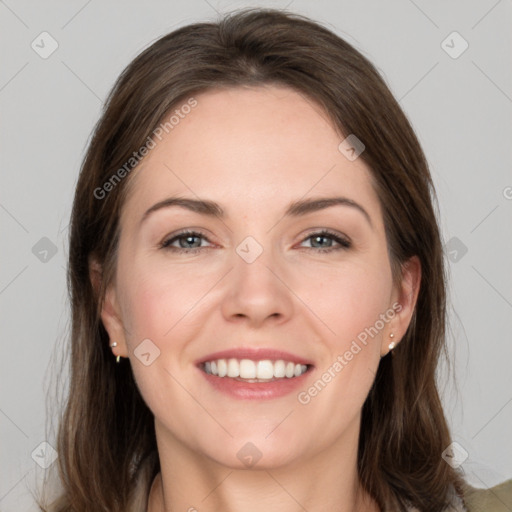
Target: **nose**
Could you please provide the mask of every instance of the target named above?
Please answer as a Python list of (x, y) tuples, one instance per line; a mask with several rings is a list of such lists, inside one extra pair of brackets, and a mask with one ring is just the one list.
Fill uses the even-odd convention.
[(269, 322), (274, 325), (284, 323), (292, 317), (293, 311), (293, 293), (287, 281), (286, 270), (280, 266), (270, 250), (263, 250), (262, 254), (254, 261), (249, 263), (235, 253), (234, 268), (228, 275), (225, 283), (226, 291), (221, 306), (222, 314), (227, 321), (232, 322), (244, 323), (253, 328), (260, 327)]

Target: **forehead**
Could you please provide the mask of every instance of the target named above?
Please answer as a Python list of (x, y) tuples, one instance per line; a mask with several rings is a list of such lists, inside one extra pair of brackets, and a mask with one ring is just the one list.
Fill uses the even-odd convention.
[(337, 148), (344, 137), (335, 128), (324, 111), (314, 101), (300, 93), (282, 86), (261, 86), (212, 90), (193, 96), (198, 104), (186, 114), (181, 113), (179, 120), (156, 144), (131, 177), (130, 190), (126, 204), (127, 213), (149, 207), (154, 203), (174, 194), (195, 195), (225, 204), (228, 217), (232, 210), (245, 215), (259, 214), (274, 209), (278, 212), (286, 203), (308, 196), (346, 195), (354, 200), (366, 202), (368, 209), (378, 209), (378, 199), (371, 184), (371, 172), (361, 158), (349, 161)]

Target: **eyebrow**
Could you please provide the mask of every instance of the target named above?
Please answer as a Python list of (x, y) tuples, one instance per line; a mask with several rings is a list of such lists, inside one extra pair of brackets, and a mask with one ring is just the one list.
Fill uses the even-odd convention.
[[(374, 227), (370, 216), (364, 207), (351, 199), (344, 197), (327, 197), (325, 198), (319, 198), (303, 199), (290, 203), (285, 212), (284, 217), (299, 217), (335, 206), (345, 206), (353, 208), (362, 213), (372, 228)], [(226, 215), (222, 207), (217, 203), (211, 200), (197, 199), (182, 197), (169, 197), (151, 206), (143, 215), (139, 224), (141, 224), (153, 213), (164, 208), (175, 207), (179, 207), (202, 215), (218, 217), (224, 219)]]

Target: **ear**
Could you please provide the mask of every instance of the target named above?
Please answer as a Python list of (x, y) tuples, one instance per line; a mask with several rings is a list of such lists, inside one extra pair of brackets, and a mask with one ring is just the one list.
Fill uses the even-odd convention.
[[(109, 283), (106, 288), (104, 297), (98, 297), (102, 303), (101, 308), (101, 316), (102, 322), (110, 338), (109, 345), (115, 341), (118, 345), (111, 349), (115, 356), (128, 357), (128, 353), (124, 329), (121, 317), (116, 288), (114, 283)], [(89, 272), (92, 285), (97, 295), (101, 292), (101, 287), (103, 276), (103, 271), (101, 266), (95, 259), (91, 259), (89, 265)]]
[[(384, 332), (381, 348), (381, 356), (385, 355), (390, 351), (389, 344), (393, 341), (397, 345), (402, 339), (405, 334), (410, 323), (415, 309), (421, 281), (421, 264), (417, 256), (413, 256), (406, 262), (402, 266), (402, 277), (399, 285), (395, 287), (392, 296), (391, 306), (395, 312), (395, 314)], [(393, 337), (389, 336), (393, 333)]]

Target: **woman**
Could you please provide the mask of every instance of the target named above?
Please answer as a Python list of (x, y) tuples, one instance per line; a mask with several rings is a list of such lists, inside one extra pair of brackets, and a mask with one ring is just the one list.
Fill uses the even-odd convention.
[(407, 119), (374, 67), (345, 41), (307, 18), (272, 10), (251, 10), (232, 14), (219, 22), (186, 26), (158, 40), (131, 63), (116, 83), (91, 141), (77, 185), (71, 223), (69, 281), (72, 304), (71, 377), (69, 400), (59, 428), (58, 447), (62, 496), (47, 511), (260, 511), (423, 511), (464, 510), (465, 480), (449, 462), (451, 439), (435, 383), (436, 364), (444, 347), (445, 281), (441, 240), (432, 204), (433, 188), (425, 157)]

